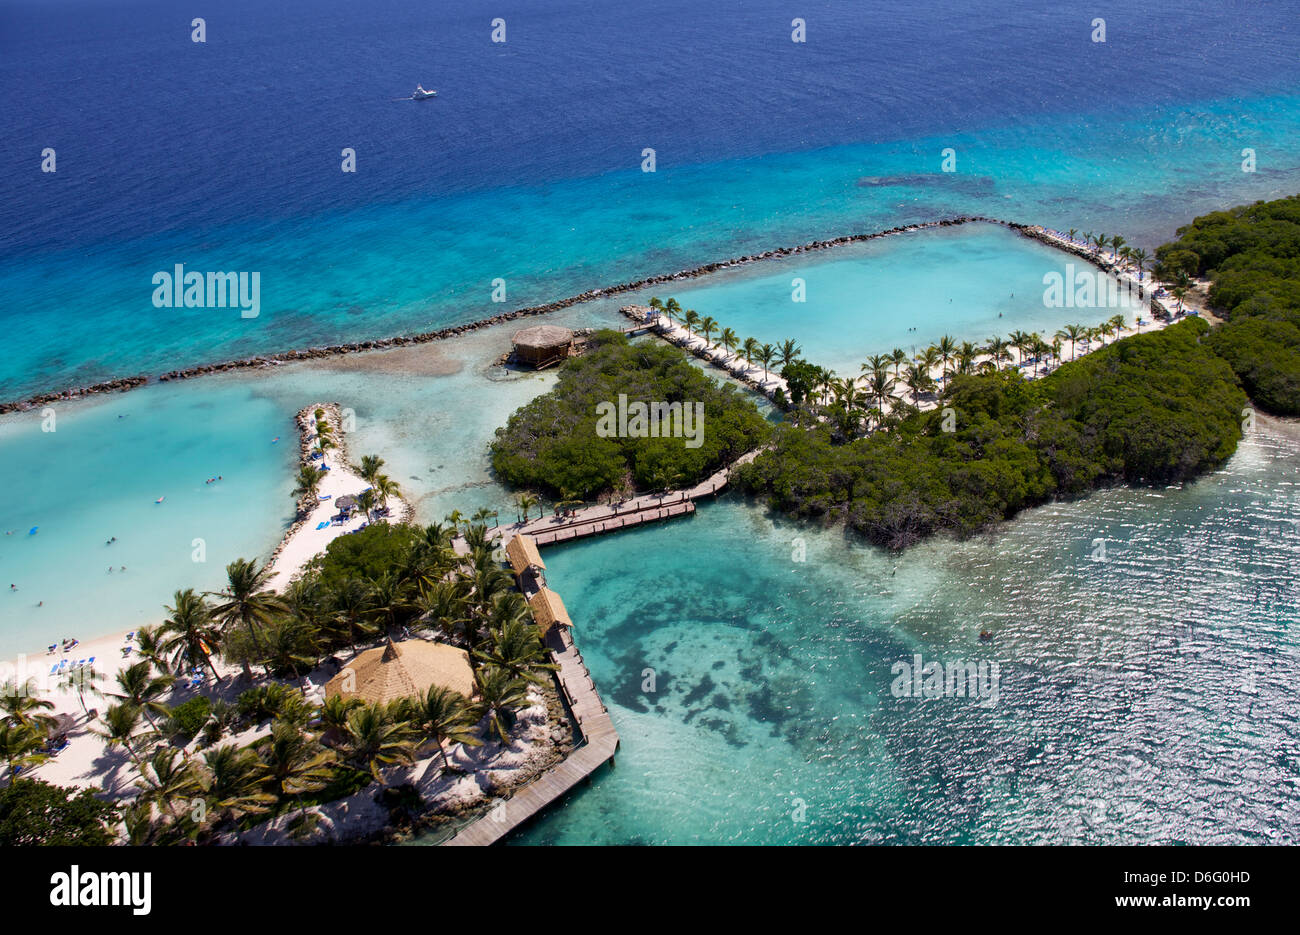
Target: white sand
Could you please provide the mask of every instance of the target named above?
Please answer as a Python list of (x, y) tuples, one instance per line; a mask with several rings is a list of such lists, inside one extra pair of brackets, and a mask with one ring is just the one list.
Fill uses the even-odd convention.
[[(55, 704), (52, 714), (73, 714), (78, 722), (69, 735), (69, 745), (54, 757), (31, 769), (32, 775), (59, 785), (92, 788), (114, 799), (135, 794), (135, 771), (123, 748), (108, 749), (102, 739), (90, 732), (90, 727), (102, 728), (102, 723), (88, 720), (75, 691), (62, 691), (59, 686), (63, 673), (51, 674), (51, 667), (66, 658), (70, 670), (80, 661), (94, 659), (94, 668), (102, 677), (93, 684), (103, 691), (116, 691), (116, 674), (141, 658), (135, 653), (124, 655), (128, 631), (82, 642), (69, 652), (40, 653), (18, 658), (16, 670), (0, 673), (0, 681), (14, 676), (21, 682), (34, 677), (40, 697)], [(346, 451), (336, 451), (330, 459), (332, 467), (321, 481), (320, 493), (331, 498), (320, 502), (306, 521), (283, 541), (273, 561), (269, 586), (281, 591), (312, 557), (324, 551), (329, 542), (367, 522), (363, 512), (347, 523), (316, 531), (316, 524), (337, 513), (334, 503), (340, 495), (357, 494), (368, 486), (345, 461)], [(198, 693), (230, 700), (237, 692), (234, 683), (241, 670), (214, 659), (215, 668), (224, 681), (220, 687), (210, 675), (206, 684), (197, 690), (177, 689), (160, 699), (173, 706)], [(115, 701), (95, 694), (87, 684), (84, 703), (89, 710), (104, 710)], [(407, 507), (400, 501), (393, 506), (394, 512)], [(142, 719), (142, 733), (150, 726)], [(335, 427), (341, 441), (341, 429)]]
[(335, 505), (338, 498), (345, 495), (356, 495), (370, 486), (346, 464), (331, 464), (321, 482), (318, 496), (324, 497), (303, 524), (285, 540), (272, 563), (272, 574), (268, 582), (269, 587), (281, 592), (313, 557), (323, 552), (332, 540), (346, 533), (354, 531), (367, 522), (364, 512), (357, 510), (349, 521), (340, 525), (333, 524), (319, 531), (316, 527), (318, 523), (330, 520), (338, 511)]

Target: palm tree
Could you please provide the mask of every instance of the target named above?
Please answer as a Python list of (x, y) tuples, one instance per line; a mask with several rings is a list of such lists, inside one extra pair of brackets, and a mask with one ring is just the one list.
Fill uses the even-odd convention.
[(158, 730), (152, 715), (167, 716), (169, 708), (158, 699), (172, 688), (176, 681), (175, 677), (169, 675), (155, 676), (148, 661), (140, 661), (118, 672), (116, 679), (119, 693), (108, 692), (109, 697), (114, 697), (137, 709), (146, 718), (153, 729)]
[(1019, 357), (1018, 366), (1023, 366), (1025, 354), (1025, 346), (1029, 335), (1024, 332), (1017, 329), (1009, 334), (1009, 346), (1014, 347), (1019, 353)]
[(171, 670), (166, 661), (165, 655), (163, 626), (159, 624), (154, 626), (141, 626), (136, 631), (136, 644), (135, 655), (146, 661), (161, 674), (170, 674)]
[(411, 711), (415, 724), (432, 736), (442, 757), (444, 768), (449, 768), (450, 764), (443, 744), (447, 741), (478, 747), (482, 742), (471, 733), (475, 722), (472, 705), (460, 693), (432, 684), (425, 693), (412, 700)]
[[(227, 587), (219, 592), (204, 592), (209, 596), (215, 596), (224, 599), (212, 609), (212, 615), (227, 630), (236, 627), (243, 627), (256, 647), (265, 650), (260, 631), (276, 616), (288, 610), (282, 598), (266, 586), (270, 576), (270, 568), (265, 565), (259, 567), (256, 561), (239, 558), (227, 565)], [(245, 657), (243, 664), (245, 678), (252, 680), (251, 666)]]
[(902, 348), (894, 348), (889, 355), (890, 359), (895, 369), (895, 379), (901, 378), (903, 365), (908, 362), (909, 358), (907, 353)]
[(1075, 241), (1078, 232), (1076, 228), (1072, 228), (1067, 231), (1067, 236), (1072, 242)]
[(692, 333), (700, 321), (700, 317), (694, 309), (688, 309), (684, 315), (684, 321), (688, 334)]
[(177, 799), (194, 794), (199, 788), (199, 779), (176, 747), (162, 747), (155, 751), (152, 756), (141, 765), (139, 770), (141, 778), (136, 784), (142, 791), (140, 799), (145, 802), (157, 804), (159, 808), (174, 820), (178, 817), (173, 805)]
[(89, 711), (85, 701), (85, 693), (88, 691), (96, 696), (102, 694), (96, 684), (103, 680), (104, 675), (96, 670), (93, 666), (86, 664), (66, 671), (61, 677), (59, 683), (59, 689), (63, 692), (76, 692), (84, 714), (89, 715)]
[(375, 630), (368, 621), (373, 609), (371, 588), (362, 580), (354, 578), (347, 578), (332, 591), (329, 601), (331, 618), (344, 630), (349, 647), (355, 650), (358, 632), (367, 635)]
[(949, 335), (943, 335), (940, 339), (936, 346), (939, 362), (941, 365), (941, 380), (946, 389), (946, 380), (948, 376), (947, 370), (950, 363), (953, 359), (957, 347), (955, 340)]
[(319, 490), (320, 484), (324, 477), (325, 472), (313, 465), (307, 464), (301, 464), (296, 479), (296, 485), (292, 495), (299, 500), (306, 498), (315, 498)]
[(374, 487), (369, 487), (357, 494), (357, 505), (362, 509), (366, 516), (368, 522), (373, 520), (373, 512), (379, 505), (379, 496)]
[(1119, 235), (1116, 235), (1109, 240), (1113, 251), (1113, 258), (1117, 263), (1120, 257), (1120, 253), (1127, 241), (1125, 238)]
[(675, 318), (680, 321), (682, 318), (682, 309), (676, 298), (670, 297), (665, 304), (665, 310), (670, 318)]
[(54, 724), (54, 718), (42, 712), (53, 710), (54, 704), (37, 696), (40, 690), (35, 678), (30, 678), (21, 683), (14, 679), (8, 679), (0, 689), (0, 713), (6, 723), (24, 727), (30, 727), (42, 733)]
[(266, 662), (277, 672), (290, 671), (295, 679), (300, 678), (302, 670), (313, 668), (318, 658), (316, 632), (302, 619), (289, 616), (280, 619), (266, 630), (267, 650)]
[(964, 341), (956, 352), (956, 363), (955, 374), (970, 374), (974, 372), (975, 361), (980, 352), (978, 348), (970, 341)]
[(1149, 253), (1144, 249), (1139, 248), (1132, 251), (1131, 257), (1138, 270), (1139, 276), (1139, 281), (1143, 280), (1143, 275), (1147, 264), (1151, 257)]
[(882, 367), (872, 371), (868, 379), (867, 394), (875, 401), (877, 409), (884, 411), (885, 400), (894, 401), (893, 391), (896, 385), (895, 380), (890, 377), (887, 370)]
[(933, 380), (928, 369), (921, 363), (907, 365), (904, 370), (903, 382), (908, 388), (912, 395), (913, 404), (917, 402), (920, 393), (928, 391), (933, 384)]
[(335, 694), (327, 697), (318, 710), (317, 715), (318, 720), (327, 732), (331, 732), (340, 736), (346, 728), (347, 719), (352, 711), (364, 705), (364, 701), (356, 697), (347, 697)]
[(710, 316), (705, 316), (699, 323), (699, 328), (705, 340), (706, 347), (713, 347), (710, 339), (711, 333), (718, 329), (718, 324), (715, 319)]
[(11, 783), (15, 780), (15, 770), (44, 761), (47, 757), (41, 751), (44, 741), (43, 733), (32, 725), (7, 722), (0, 724), (0, 758), (4, 758)]
[[(518, 506), (523, 515), (523, 522), (527, 522), (529, 510), (534, 506), (539, 505), (539, 499), (529, 493), (525, 492), (520, 494), (517, 499)], [(539, 511), (539, 519), (541, 518)]]
[(759, 349), (759, 344), (753, 337), (746, 337), (742, 343), (740, 352), (741, 356), (748, 364), (752, 365), (755, 361), (757, 357)]
[(766, 381), (768, 376), (768, 369), (770, 365), (777, 356), (777, 350), (771, 343), (765, 343), (757, 351), (755, 355), (758, 361), (762, 363), (764, 374), (764, 381)]
[(212, 662), (211, 651), (220, 646), (221, 629), (213, 618), (211, 608), (193, 588), (175, 592), (173, 606), (164, 606), (169, 615), (162, 625), (162, 652), (172, 654), (172, 671), (183, 672), (187, 662), (192, 668), (202, 661), (220, 684), (221, 678)]
[(1183, 302), (1189, 291), (1187, 286), (1180, 283), (1173, 286), (1170, 290), (1170, 294), (1176, 299), (1179, 312), (1183, 310)]
[(267, 774), (265, 765), (251, 748), (238, 748), (231, 743), (205, 752), (203, 768), (198, 774), (199, 786), (207, 802), (211, 820), (214, 825), (224, 820), (265, 813), (275, 800), (274, 796), (261, 790)]
[(397, 763), (408, 765), (414, 763), (414, 740), (410, 723), (396, 718), (396, 710), (381, 704), (365, 704), (349, 713), (338, 746), (341, 754), (348, 763), (358, 768), (368, 770), (377, 783), (383, 785), (382, 768)]
[(515, 710), (527, 704), (526, 682), (495, 666), (487, 666), (477, 671), (476, 676), (479, 692), (479, 701), (476, 708), (478, 719), (488, 717), (489, 732), (495, 735), (502, 746), (509, 743), (509, 728), (513, 726)]
[(729, 356), (732, 352), (739, 339), (737, 334), (732, 328), (728, 327), (723, 329), (719, 337), (721, 343)]
[(1084, 336), (1085, 330), (1083, 326), (1079, 324), (1069, 324), (1055, 334), (1056, 336), (1064, 340), (1068, 339), (1071, 344), (1072, 361), (1077, 358), (1076, 351), (1076, 343)]
[(269, 741), (259, 750), (265, 769), (266, 781), (272, 785), (277, 795), (282, 799), (321, 789), (333, 778), (333, 756), (321, 748), (315, 739), (287, 722), (275, 721)]
[(939, 353), (938, 348), (932, 345), (916, 356), (916, 362), (922, 366), (927, 374), (932, 374), (933, 369), (939, 362)]
[(421, 595), (419, 605), (421, 620), (436, 628), (449, 638), (454, 637), (457, 627), (465, 621), (468, 613), (463, 583), (458, 580), (433, 582)]
[(327, 456), (328, 451), (338, 447), (331, 437), (331, 431), (327, 423), (323, 422), (317, 422), (317, 431), (316, 446), (321, 455), (321, 461), (322, 465), (326, 464)]
[(139, 770), (141, 763), (137, 750), (132, 746), (140, 720), (140, 710), (129, 702), (111, 706), (99, 716), (104, 728), (92, 728), (91, 732), (105, 741), (108, 747), (122, 746)]
[(409, 584), (392, 571), (386, 571), (377, 578), (370, 579), (368, 583), (371, 594), (371, 617), (379, 622), (390, 631), (397, 629), (399, 618), (405, 617), (411, 608), (411, 589)]
[(385, 474), (380, 474), (372, 481), (372, 488), (384, 509), (387, 509), (389, 497), (400, 497), (400, 485)]
[(376, 455), (366, 455), (361, 458), (359, 470), (360, 477), (369, 484), (374, 485), (376, 480), (380, 475), (381, 469), (385, 463), (384, 459)]
[[(540, 683), (546, 679), (536, 673), (543, 671), (554, 671), (556, 666), (545, 661), (546, 652), (541, 642), (538, 629), (526, 620), (527, 604), (518, 609), (501, 623), (499, 627), (491, 630), (489, 643), (486, 649), (475, 650), (475, 654), (480, 661), (507, 672), (510, 676)], [(510, 613), (499, 605), (494, 608), (494, 613)], [(500, 597), (517, 596), (512, 591)]]
[(797, 344), (793, 339), (786, 339), (779, 347), (778, 352), (780, 360), (783, 366), (788, 366), (798, 359), (802, 349)]
[(1010, 354), (1008, 352), (1009, 342), (1004, 339), (1000, 336), (995, 336), (988, 339), (985, 347), (986, 351), (991, 357), (995, 367), (1000, 366), (1001, 362), (1010, 358)]

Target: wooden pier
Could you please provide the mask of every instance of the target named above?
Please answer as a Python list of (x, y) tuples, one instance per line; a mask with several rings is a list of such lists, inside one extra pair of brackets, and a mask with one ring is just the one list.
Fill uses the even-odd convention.
[(488, 811), (444, 842), (444, 846), (485, 846), (495, 844), (579, 785), (606, 763), (612, 764), (619, 745), (619, 738), (607, 710), (601, 701), (581, 655), (565, 627), (555, 626), (548, 632), (546, 642), (557, 667), (556, 678), (581, 738), (581, 744), (561, 762), (492, 807)]
[(652, 506), (607, 517), (558, 526), (538, 532), (533, 536), (538, 546), (573, 540), (605, 532), (634, 527), (645, 523), (695, 513), (695, 505), (692, 500), (664, 505)]

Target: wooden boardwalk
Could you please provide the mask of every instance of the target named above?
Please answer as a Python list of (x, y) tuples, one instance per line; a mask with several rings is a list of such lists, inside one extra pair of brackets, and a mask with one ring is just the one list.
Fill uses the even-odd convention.
[(607, 710), (601, 701), (580, 653), (566, 628), (557, 626), (548, 633), (547, 643), (558, 669), (557, 679), (583, 742), (560, 763), (548, 769), (538, 778), (490, 808), (487, 812), (444, 842), (444, 846), (485, 846), (495, 844), (576, 787), (606, 763), (612, 763), (620, 741)]
[[(757, 449), (741, 456), (731, 465), (720, 470), (693, 487), (671, 491), (661, 495), (651, 494), (641, 495), (619, 503), (590, 505), (577, 510), (572, 517), (549, 516), (524, 522), (497, 526), (488, 530), (488, 539), (500, 537), (503, 543), (521, 532), (533, 536), (539, 546), (632, 527), (648, 522), (691, 514), (695, 511), (695, 500), (716, 494), (727, 486), (732, 468), (753, 460), (758, 453)], [(458, 536), (457, 543), (464, 545)]]
[(692, 500), (661, 506), (653, 506), (600, 519), (567, 524), (537, 532), (534, 536), (537, 546), (572, 540), (609, 531), (633, 527), (645, 523), (695, 513), (695, 505)]

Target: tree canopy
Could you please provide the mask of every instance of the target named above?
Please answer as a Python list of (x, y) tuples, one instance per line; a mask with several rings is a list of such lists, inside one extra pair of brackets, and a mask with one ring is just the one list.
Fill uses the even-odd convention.
[[(780, 425), (773, 447), (736, 472), (741, 487), (766, 497), (773, 507), (794, 515), (842, 519), (874, 543), (900, 549), (942, 530), (967, 536), (1054, 496), (1076, 497), (1104, 484), (1122, 481), (1158, 485), (1185, 481), (1220, 464), (1236, 449), (1245, 399), (1229, 367), (1200, 342), (1209, 326), (1196, 318), (1157, 332), (1128, 338), (1065, 365), (1042, 380), (1029, 382), (1014, 372), (955, 376), (938, 410), (908, 413), (889, 429), (839, 444), (826, 422)], [(945, 409), (952, 409), (951, 431), (945, 431)]]
[(1211, 278), (1209, 301), (1227, 320), (1209, 339), (1210, 347), (1230, 364), (1252, 399), (1267, 410), (1286, 415), (1300, 415), (1300, 195), (1211, 213), (1178, 230), (1179, 239), (1157, 248), (1156, 275), (1173, 281), (1180, 273)]
[[(591, 498), (615, 490), (651, 490), (695, 484), (766, 439), (771, 428), (751, 401), (733, 385), (717, 383), (675, 348), (652, 343), (633, 344), (617, 331), (601, 331), (592, 336), (587, 354), (568, 361), (560, 371), (557, 385), (513, 414), (491, 445), (492, 464), (499, 478), (508, 485), (543, 491), (557, 497)], [(698, 447), (689, 446), (682, 437), (620, 437), (600, 430), (601, 406), (614, 406), (622, 396), (629, 403), (703, 404), (704, 419)]]

